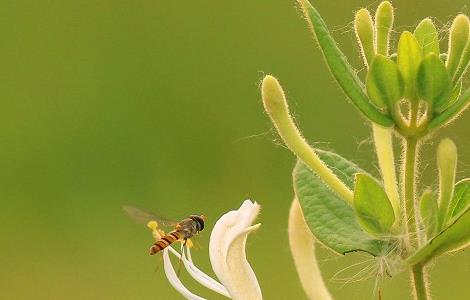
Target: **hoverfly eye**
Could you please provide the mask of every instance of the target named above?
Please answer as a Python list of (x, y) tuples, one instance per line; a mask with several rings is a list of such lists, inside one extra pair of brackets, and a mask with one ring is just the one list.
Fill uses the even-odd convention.
[(199, 223), (200, 227), (200, 231), (202, 231), (204, 228), (204, 219), (201, 218)]

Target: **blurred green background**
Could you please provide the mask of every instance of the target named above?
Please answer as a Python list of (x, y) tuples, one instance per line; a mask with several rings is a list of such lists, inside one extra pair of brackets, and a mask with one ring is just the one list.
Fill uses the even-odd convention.
[[(209, 215), (207, 229), (199, 240), (202, 248), (192, 254), (200, 267), (210, 273), (207, 245), (211, 227), (220, 215), (239, 206), (243, 199), (250, 198), (262, 204), (261, 229), (249, 239), (248, 253), (266, 299), (304, 299), (290, 256), (286, 236), (287, 212), (292, 198), (291, 173), (295, 158), (279, 142), (262, 107), (258, 85), (264, 74), (276, 74), (287, 91), (292, 109), (306, 137), (317, 146), (334, 150), (372, 172), (378, 172), (369, 137), (369, 128), (352, 106), (348, 104), (329, 74), (293, 0), (223, 1), (102, 0), (88, 1), (5, 1), (0, 2), (0, 202), (0, 299), (181, 299), (168, 283), (162, 271), (153, 272), (159, 260), (146, 254), (152, 239), (144, 226), (132, 222), (121, 211), (122, 204), (135, 204), (177, 219), (198, 211)], [(432, 270), (432, 289), (435, 299), (469, 299), (470, 255), (468, 251), (439, 259)], [(442, 28), (469, 4), (468, 0), (395, 0), (397, 31), (408, 29), (431, 14)], [(353, 12), (363, 6), (376, 7), (377, 1), (317, 1), (316, 5), (355, 66), (361, 69), (351, 28)], [(365, 261), (365, 257), (358, 255), (338, 257), (322, 249), (319, 254), (327, 283), (336, 299), (372, 299), (373, 280), (348, 283), (333, 278), (336, 272), (354, 262)], [(454, 138), (460, 148), (459, 178), (470, 175), (470, 111), (441, 134)], [(407, 273), (384, 282), (383, 299), (407, 299), (409, 294)], [(436, 184), (433, 153), (436, 143), (427, 143), (421, 169), (426, 175), (427, 184)], [(194, 290), (214, 300), (219, 298), (190, 281), (184, 273), (181, 278)], [(340, 276), (351, 276), (360, 271), (359, 267)]]

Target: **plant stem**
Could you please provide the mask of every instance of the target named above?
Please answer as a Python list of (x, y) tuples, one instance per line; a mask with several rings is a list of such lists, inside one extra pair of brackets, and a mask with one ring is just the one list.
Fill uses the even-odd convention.
[[(419, 137), (414, 135), (404, 137), (405, 156), (404, 161), (402, 188), (403, 194), (404, 208), (405, 208), (403, 216), (404, 218), (403, 222), (406, 226), (406, 233), (407, 237), (406, 246), (406, 251), (408, 256), (414, 252), (421, 244), (421, 237), (418, 228), (417, 206), (415, 194), (416, 161), (418, 152), (419, 142)], [(427, 288), (427, 276), (423, 265), (418, 264), (410, 267), (412, 283), (414, 290), (414, 296), (415, 300), (429, 300)], [(417, 126), (418, 108), (416, 104), (412, 104), (410, 114), (410, 128), (412, 132), (417, 130)]]
[[(411, 137), (405, 139), (406, 144), (405, 149), (405, 159), (403, 186), (405, 205), (405, 211), (404, 215), (408, 238), (407, 245), (407, 252), (409, 256), (417, 247), (420, 243), (420, 237), (417, 224), (415, 194), (415, 181), (416, 159), (418, 149), (418, 139)], [(411, 277), (413, 285), (415, 298), (417, 300), (424, 300), (428, 299), (427, 284), (427, 279), (424, 268), (423, 266), (418, 264), (411, 267)]]
[(413, 281), (414, 287), (414, 296), (416, 300), (425, 300), (430, 299), (428, 292), (427, 280), (426, 276), (426, 272), (423, 265), (418, 264), (420, 265), (414, 265), (411, 269), (412, 283)]
[(288, 148), (295, 154), (308, 166), (334, 191), (344, 200), (349, 204), (352, 205), (354, 194), (345, 183), (340, 180), (333, 172), (320, 158), (315, 151), (307, 142), (301, 134), (294, 121), (290, 113), (285, 95), (277, 79), (272, 76), (268, 75), (263, 79), (262, 88), (262, 96), (265, 109), (283, 140)]
[(404, 205), (405, 209), (404, 214), (404, 224), (406, 224), (407, 234), (408, 235), (407, 248), (408, 252), (412, 251), (416, 248), (417, 240), (417, 231), (415, 203), (415, 172), (416, 164), (417, 144), (417, 140), (414, 138), (407, 138), (405, 141), (405, 153), (403, 186), (404, 200), (405, 201)]

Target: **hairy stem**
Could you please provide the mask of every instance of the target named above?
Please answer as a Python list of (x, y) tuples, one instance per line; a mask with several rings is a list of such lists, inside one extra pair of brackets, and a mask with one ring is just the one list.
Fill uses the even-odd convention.
[[(421, 235), (418, 229), (418, 222), (416, 194), (415, 188), (416, 170), (419, 142), (419, 138), (415, 135), (409, 135), (404, 138), (404, 146), (405, 150), (404, 157), (403, 177), (402, 181), (403, 187), (402, 187), (404, 206), (403, 223), (406, 224), (407, 241), (406, 242), (406, 251), (408, 256), (412, 254), (421, 244)], [(410, 267), (412, 284), (414, 291), (414, 298), (417, 300), (426, 300), (430, 298), (427, 290), (427, 275), (423, 265), (418, 264)], [(412, 102), (411, 106), (409, 127), (411, 132), (417, 132), (418, 110), (418, 105)]]
[(412, 281), (414, 286), (414, 298), (417, 300), (426, 300), (430, 299), (428, 292), (427, 279), (427, 275), (424, 266), (419, 264), (412, 267), (411, 270)]
[(407, 138), (405, 142), (405, 156), (403, 176), (403, 198), (405, 202), (404, 205), (405, 210), (404, 213), (404, 224), (406, 224), (408, 239), (407, 243), (408, 253), (416, 249), (417, 241), (417, 222), (415, 204), (415, 175), (416, 163), (417, 145), (418, 147), (417, 139), (413, 138)]
[(333, 172), (319, 157), (316, 152), (307, 142), (301, 134), (294, 121), (290, 113), (285, 95), (277, 79), (272, 76), (268, 75), (263, 79), (262, 88), (262, 94), (263, 102), (266, 111), (270, 117), (278, 132), (288, 148), (295, 154), (308, 166), (334, 191), (344, 200), (350, 204), (353, 202), (353, 193), (346, 184), (339, 179)]
[[(418, 149), (418, 139), (411, 137), (406, 139), (405, 144), (405, 156), (403, 177), (403, 189), (405, 204), (404, 222), (406, 225), (408, 240), (406, 241), (407, 245), (407, 252), (409, 256), (417, 247), (420, 243), (420, 235), (417, 229), (417, 225), (418, 219), (416, 215), (415, 185), (416, 160)], [(411, 277), (414, 290), (415, 300), (422, 300), (429, 299), (427, 289), (427, 277), (423, 265), (415, 265), (411, 267)]]

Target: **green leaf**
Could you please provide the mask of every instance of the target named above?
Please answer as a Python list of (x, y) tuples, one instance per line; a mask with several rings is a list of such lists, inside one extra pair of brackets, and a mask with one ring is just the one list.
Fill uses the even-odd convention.
[[(364, 251), (376, 256), (377, 255), (383, 254), (388, 245), (386, 242), (376, 239), (363, 230), (358, 222), (353, 208), (329, 189), (322, 180), (299, 160), (293, 172), (294, 187), (295, 193), (299, 200), (306, 221), (311, 231), (320, 242), (334, 251), (340, 254), (344, 254), (354, 251)], [(353, 182), (354, 174), (364, 171), (352, 163), (338, 155), (328, 151), (316, 150), (323, 162), (349, 187), (353, 188)]]
[(375, 56), (374, 33), (374, 26), (370, 12), (366, 9), (360, 9), (355, 16), (354, 26), (356, 35), (361, 52), (364, 61), (366, 66), (370, 66)]
[(430, 53), (423, 59), (418, 69), (417, 82), (418, 94), (421, 99), (425, 100), (433, 106), (434, 110), (439, 110), (447, 104), (451, 90), (451, 79), (444, 64), (435, 53)]
[(452, 90), (449, 96), (445, 106), (438, 110), (435, 110), (435, 112), (440, 113), (444, 111), (458, 100), (462, 92), (463, 84), (461, 80), (454, 85)]
[(421, 220), (426, 230), (426, 234), (428, 239), (434, 236), (437, 230), (438, 226), (438, 208), (437, 197), (432, 191), (428, 190), (423, 193), (420, 199), (419, 206), (420, 204), (420, 212)]
[(356, 176), (356, 180), (354, 192), (354, 207), (360, 223), (364, 229), (370, 233), (379, 235), (388, 233), (395, 220), (394, 212), (391, 203), (381, 185), (376, 180), (371, 178), (369, 175), (362, 173), (358, 173)]
[(469, 40), (462, 56), (459, 67), (455, 75), (454, 74), (453, 82), (454, 84), (460, 82), (465, 74), (468, 70), (470, 61), (470, 37), (469, 35)]
[(450, 213), (450, 218), (456, 217), (470, 206), (470, 178), (468, 178), (458, 182), (455, 186), (454, 190), (454, 194), (450, 204), (449, 215)]
[(468, 17), (462, 14), (460, 14), (455, 18), (451, 27), (450, 32), (448, 54), (448, 58), (446, 64), (449, 73), (453, 79), (455, 84), (459, 79), (454, 75), (458, 74), (458, 71), (461, 65), (461, 61), (463, 57), (465, 49), (468, 43), (470, 35), (470, 25)]
[(446, 228), (433, 238), (424, 246), (408, 259), (408, 263), (412, 265), (420, 263), (425, 263), (431, 259), (445, 253), (459, 250), (467, 247), (470, 243), (470, 206)]
[(330, 34), (323, 19), (315, 8), (306, 0), (299, 0), (303, 8), (306, 17), (310, 24), (317, 42), (324, 56), (326, 62), (329, 67), (331, 72), (344, 92), (365, 117), (374, 122), (385, 127), (391, 127), (395, 124), (390, 117), (383, 114), (371, 104), (364, 90), (364, 86), (353, 69), (350, 65), (345, 56), (338, 47), (335, 41)]
[(429, 129), (435, 129), (441, 126), (443, 126), (451, 122), (459, 115), (465, 110), (470, 102), (470, 89), (468, 89), (460, 95), (459, 99), (452, 104), (441, 113), (434, 117), (429, 124)]
[(415, 37), (422, 49), (424, 55), (428, 54), (433, 53), (439, 56), (440, 55), (439, 40), (438, 33), (436, 28), (432, 20), (427, 18), (420, 22), (420, 23), (416, 28), (414, 32)]
[(389, 48), (389, 38), (392, 28), (394, 21), (394, 14), (393, 7), (389, 1), (383, 1), (378, 7), (375, 17), (376, 38), (377, 52), (379, 54), (387, 56)]
[(454, 87), (452, 91), (450, 96), (449, 97), (448, 106), (451, 105), (457, 101), (460, 96), (462, 92), (463, 85), (462, 81), (459, 81)]
[(404, 89), (404, 85), (402, 77), (395, 62), (389, 58), (381, 55), (377, 55), (367, 75), (366, 82), (367, 90), (370, 98), (378, 107), (383, 108), (387, 107), (391, 108), (403, 95)]
[(398, 45), (397, 53), (398, 57), (398, 66), (404, 80), (405, 90), (405, 96), (411, 100), (416, 100), (416, 79), (419, 65), (420, 65), (422, 57), (422, 52), (421, 48), (413, 34), (407, 31), (404, 31), (401, 36)]

